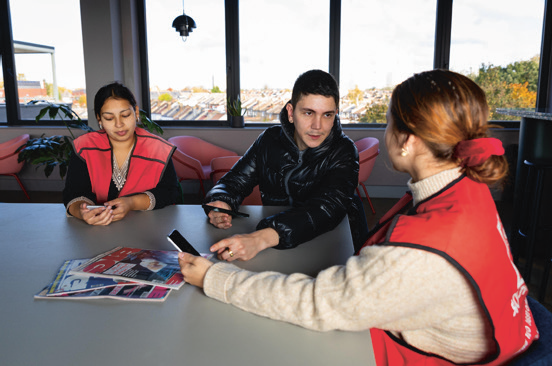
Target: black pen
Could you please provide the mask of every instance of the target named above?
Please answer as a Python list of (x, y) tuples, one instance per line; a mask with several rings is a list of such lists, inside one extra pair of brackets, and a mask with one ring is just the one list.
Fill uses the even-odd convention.
[(236, 211), (233, 211), (205, 204), (201, 206), (209, 212), (212, 211), (219, 212), (228, 214), (234, 217), (249, 217), (249, 214)]

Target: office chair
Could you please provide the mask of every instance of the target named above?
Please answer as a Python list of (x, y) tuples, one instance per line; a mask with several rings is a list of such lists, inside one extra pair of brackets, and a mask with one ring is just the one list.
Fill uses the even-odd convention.
[(19, 177), (18, 178), (18, 174), (21, 170), (23, 168), (24, 162), (18, 163), (18, 153), (16, 152), (19, 147), (25, 144), (30, 138), (29, 134), (25, 134), (14, 138), (6, 142), (0, 144), (0, 175), (11, 176), (15, 178), (23, 191), (28, 200), (30, 198)]
[(205, 191), (203, 181), (211, 178), (211, 160), (217, 157), (230, 156), (237, 156), (236, 152), (222, 148), (194, 136), (176, 136), (168, 139), (168, 141), (177, 147), (172, 158), (179, 181), (188, 180), (199, 180), (201, 192), (205, 197)]
[[(241, 157), (239, 156), (229, 156), (227, 157), (222, 157), (214, 158), (211, 162), (211, 177), (214, 185), (216, 184), (220, 178), (226, 174)], [(258, 184), (249, 196), (245, 197), (241, 205), (262, 205), (262, 201), (261, 196)]]
[[(362, 139), (355, 142), (359, 155), (359, 180), (358, 184), (362, 186), (364, 192), (373, 214), (375, 214), (375, 210), (373, 206), (364, 183), (370, 176), (372, 171), (375, 164), (376, 158), (379, 154), (379, 139), (372, 137), (367, 137)], [(360, 192), (357, 185), (356, 191), (359, 197), (361, 197)]]

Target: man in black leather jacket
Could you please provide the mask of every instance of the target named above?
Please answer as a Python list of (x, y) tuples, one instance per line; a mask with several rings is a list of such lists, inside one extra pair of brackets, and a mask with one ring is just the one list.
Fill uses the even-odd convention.
[[(335, 79), (329, 74), (320, 70), (310, 70), (299, 76), (294, 85), (291, 101), (280, 112), (280, 126), (273, 126), (264, 131), (236, 164), (208, 193), (205, 200), (209, 205), (233, 210), (237, 210), (243, 199), (249, 195), (255, 186), (259, 184), (263, 205), (289, 206), (292, 207), (260, 221), (255, 232), (231, 237), (220, 241), (210, 248), (212, 252), (217, 252), (220, 259), (231, 261), (236, 259), (245, 260), (253, 258), (258, 252), (269, 247), (280, 249), (292, 248), (335, 228), (348, 213), (355, 248), (362, 246), (367, 235), (367, 226), (361, 201), (354, 193), (358, 180), (358, 153), (354, 143), (342, 131), (338, 115), (339, 91)], [(224, 229), (231, 226), (231, 215), (206, 210), (212, 225)]]

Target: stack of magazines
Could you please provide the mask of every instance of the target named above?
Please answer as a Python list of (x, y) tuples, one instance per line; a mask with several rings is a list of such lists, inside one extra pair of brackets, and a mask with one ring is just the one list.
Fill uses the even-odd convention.
[(178, 251), (166, 251), (148, 250), (124, 247), (118, 247), (90, 259), (83, 259), (67, 260), (61, 267), (51, 283), (33, 297), (40, 299), (87, 299), (110, 298), (122, 300), (155, 301), (164, 301), (172, 289), (178, 290), (184, 283), (178, 262)]

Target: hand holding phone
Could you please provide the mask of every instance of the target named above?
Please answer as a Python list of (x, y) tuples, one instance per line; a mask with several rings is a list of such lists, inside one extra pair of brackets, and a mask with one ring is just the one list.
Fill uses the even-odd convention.
[(199, 252), (177, 231), (179, 230), (174, 229), (167, 237), (167, 238), (171, 244), (172, 243), (180, 252), (186, 252), (192, 254), (196, 256), (201, 256)]
[(104, 208), (107, 206), (99, 205), (87, 205), (87, 208), (88, 210), (92, 210), (98, 208)]
[(228, 214), (234, 217), (249, 217), (249, 214), (236, 211), (233, 211), (205, 204), (201, 206), (209, 212), (212, 211), (219, 212), (223, 213)]

